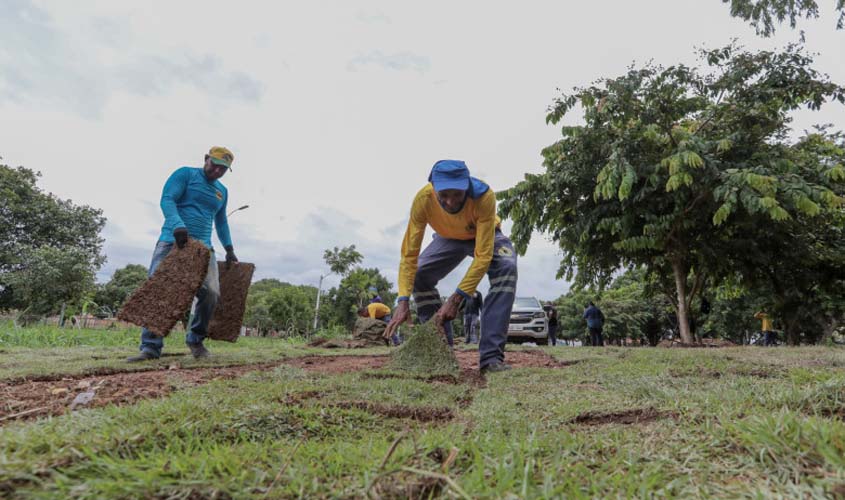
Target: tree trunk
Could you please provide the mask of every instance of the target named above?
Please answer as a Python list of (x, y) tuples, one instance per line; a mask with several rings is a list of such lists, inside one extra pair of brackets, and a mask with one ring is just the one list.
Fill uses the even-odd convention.
[(678, 326), (682, 342), (686, 344), (693, 344), (694, 340), (689, 327), (687, 304), (687, 272), (680, 260), (672, 260), (672, 266), (676, 287), (676, 302)]
[(792, 346), (798, 346), (800, 343), (800, 333), (797, 319), (792, 315), (790, 315), (784, 320), (786, 343)]

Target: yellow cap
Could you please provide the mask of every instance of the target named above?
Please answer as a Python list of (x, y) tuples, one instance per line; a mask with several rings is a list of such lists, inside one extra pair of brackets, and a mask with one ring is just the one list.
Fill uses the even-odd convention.
[(234, 157), (230, 150), (224, 147), (215, 146), (210, 149), (208, 155), (213, 163), (219, 165), (224, 166), (231, 169), (231, 164), (233, 161)]

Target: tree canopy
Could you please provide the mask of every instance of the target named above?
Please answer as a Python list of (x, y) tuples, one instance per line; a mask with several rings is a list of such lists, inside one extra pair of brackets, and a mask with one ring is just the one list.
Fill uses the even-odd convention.
[(142, 265), (136, 264), (127, 264), (127, 265), (115, 271), (111, 279), (105, 284), (98, 287), (94, 297), (94, 301), (98, 306), (108, 308), (113, 315), (120, 308), (131, 293), (147, 279), (148, 269)]
[[(732, 16), (741, 18), (751, 24), (759, 35), (767, 37), (774, 34), (776, 24), (788, 21), (791, 28), (796, 28), (798, 18), (817, 18), (819, 14), (819, 7), (816, 0), (722, 0), (723, 3), (730, 3), (730, 11)], [(835, 0), (834, 8), (839, 13), (835, 29), (843, 29), (845, 25), (845, 0)]]
[(71, 200), (62, 200), (49, 193), (45, 193), (36, 185), (40, 174), (23, 167), (13, 168), (0, 164), (0, 260), (0, 309), (18, 308), (47, 313), (59, 308), (61, 303), (81, 300), (82, 295), (93, 288), (93, 275), (105, 259), (101, 254), (102, 240), (100, 232), (106, 222), (101, 210), (84, 205), (75, 205)]
[(585, 124), (562, 127), (562, 139), (543, 150), (545, 173), (529, 176), (514, 187), (500, 193), (500, 215), (514, 219), (512, 239), (518, 251), (524, 252), (534, 230), (548, 233), (565, 254), (558, 275), (576, 276), (576, 284), (608, 284), (615, 271), (626, 266), (644, 267), (649, 274), (661, 278), (660, 288), (674, 304), (683, 341), (692, 342), (687, 311), (705, 283), (735, 271), (738, 256), (748, 253), (740, 237), (764, 237), (766, 228), (800, 218), (813, 219), (841, 207), (840, 182), (845, 180), (845, 159), (834, 135), (821, 128), (794, 143), (789, 140), (790, 112), (800, 108), (818, 109), (828, 101), (845, 102), (845, 90), (812, 68), (812, 57), (793, 44), (782, 51), (747, 52), (734, 45), (700, 53), (705, 69), (684, 66), (632, 68), (624, 76), (600, 81), (555, 100), (546, 121), (557, 124), (580, 108)]

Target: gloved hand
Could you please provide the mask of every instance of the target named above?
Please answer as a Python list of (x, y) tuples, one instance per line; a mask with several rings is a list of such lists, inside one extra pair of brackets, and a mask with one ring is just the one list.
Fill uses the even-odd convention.
[(226, 253), (226, 268), (229, 269), (233, 263), (237, 263), (238, 259), (234, 253), (232, 244), (225, 247)]
[(188, 230), (184, 227), (174, 229), (173, 233), (177, 247), (181, 249), (184, 248), (187, 243), (188, 239)]

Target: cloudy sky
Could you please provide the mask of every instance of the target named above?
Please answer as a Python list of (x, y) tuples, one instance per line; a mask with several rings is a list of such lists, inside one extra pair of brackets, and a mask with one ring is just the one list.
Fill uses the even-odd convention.
[[(229, 208), (250, 205), (230, 218), (236, 252), (242, 260), (257, 263), (257, 278), (273, 277), (296, 284), (316, 284), (324, 268), (322, 250), (354, 243), (363, 254), (365, 267), (378, 267), (395, 284), (401, 240), (413, 194), (424, 184), (431, 165), (441, 158), (465, 159), (474, 175), (503, 190), (541, 168), (540, 150), (560, 136), (556, 127), (544, 125), (545, 111), (559, 90), (622, 74), (631, 63), (695, 64), (695, 47), (721, 47), (736, 38), (749, 48), (773, 48), (798, 39), (798, 32), (783, 27), (774, 39), (759, 39), (744, 22), (731, 18), (722, 0), (468, 1), (283, 1), (277, 2), (147, 1), (143, 2), (0, 0), (0, 154), (5, 164), (26, 166), (43, 172), (41, 186), (63, 198), (101, 208), (109, 220), (104, 232), (107, 261), (98, 278), (106, 281), (115, 269), (130, 263), (148, 264), (163, 219), (157, 204), (164, 181), (179, 165), (199, 166), (210, 145), (226, 145), (235, 153), (234, 171), (223, 178), (230, 192)], [(567, 282), (554, 279), (560, 258), (553, 245), (537, 234), (520, 264), (519, 294), (553, 299), (567, 290)], [(819, 53), (816, 67), (845, 83), (845, 31), (834, 31), (833, 2), (822, 0), (822, 19), (802, 22), (809, 50)], [(830, 106), (818, 114), (802, 113), (794, 118), (797, 130), (828, 121), (844, 129), (843, 108)], [(440, 285), (444, 294), (455, 287), (468, 262)]]

